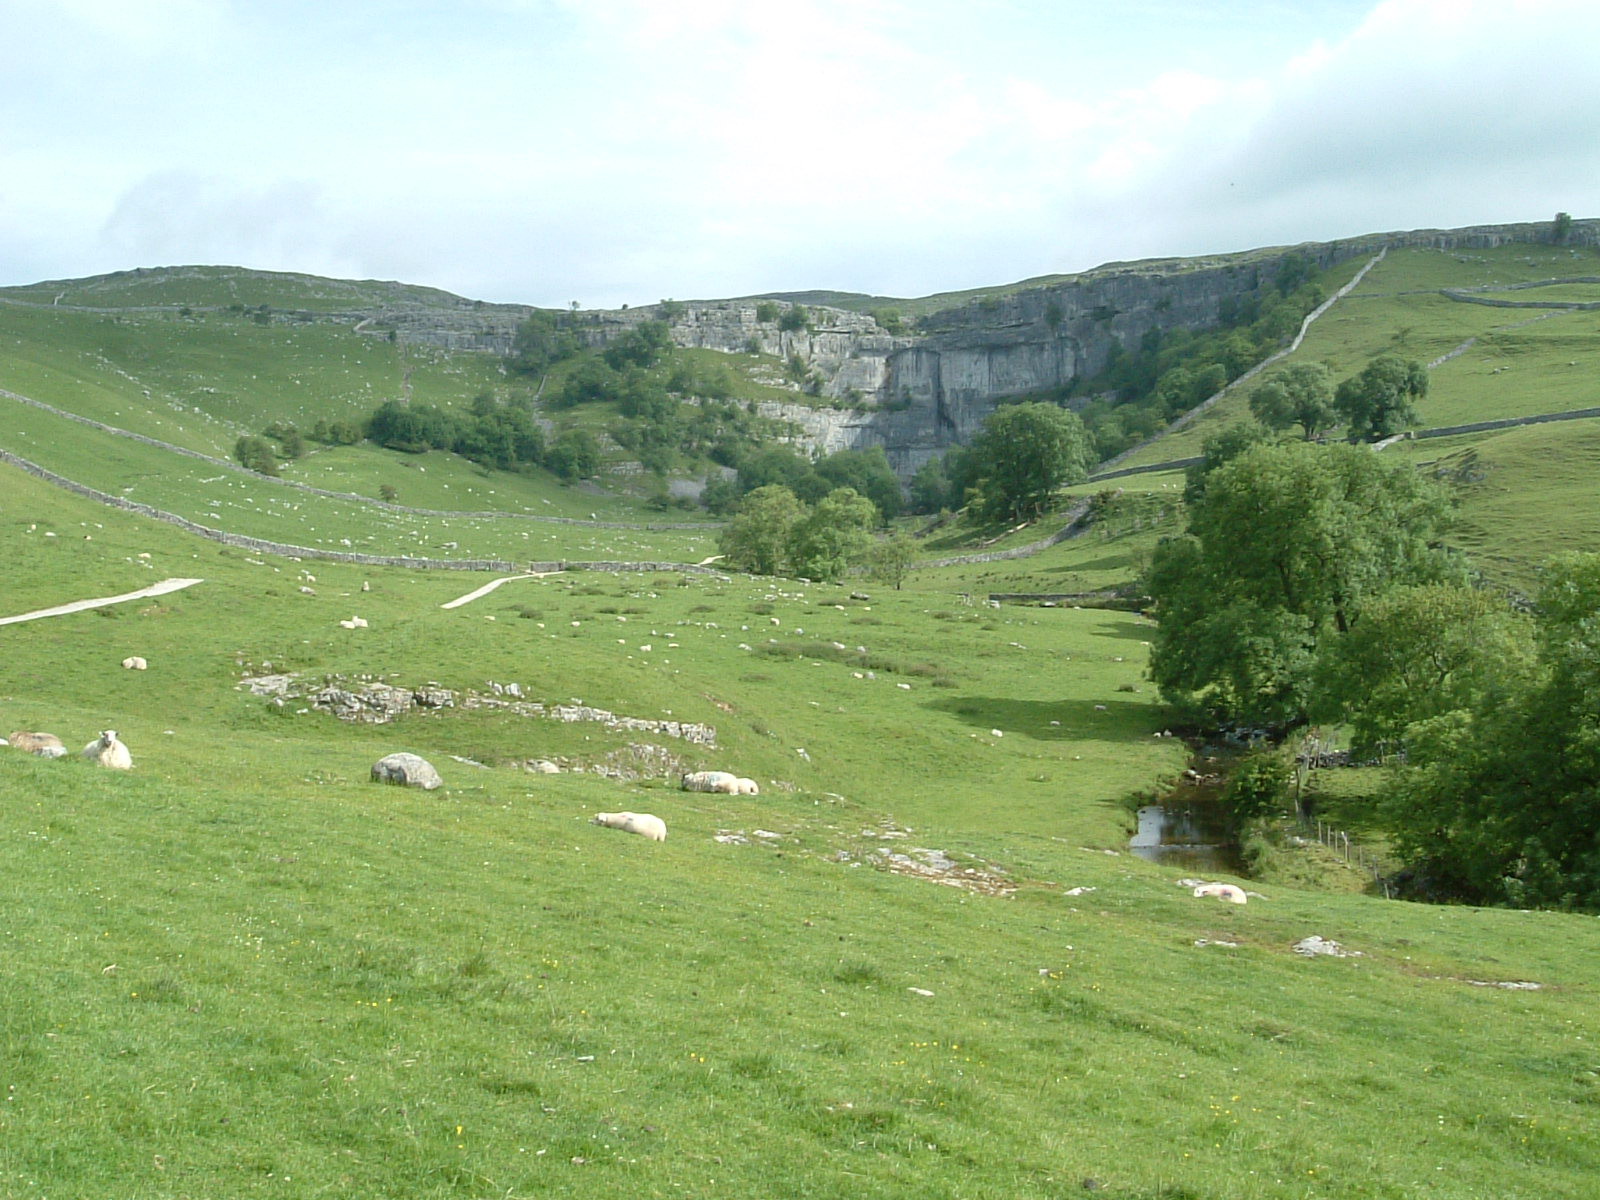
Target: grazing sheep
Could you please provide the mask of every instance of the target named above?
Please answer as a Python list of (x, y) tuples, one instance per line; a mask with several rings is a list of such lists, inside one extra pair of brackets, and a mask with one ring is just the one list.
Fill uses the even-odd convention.
[(1246, 893), (1236, 885), (1214, 882), (1197, 885), (1193, 890), (1193, 896), (1198, 897), (1214, 897), (1238, 904), (1248, 903)]
[(725, 794), (741, 794), (738, 789), (739, 778), (731, 773), (723, 771), (702, 771), (685, 774), (682, 778), (682, 788), (689, 791)]
[(23, 731), (15, 731), (9, 734), (8, 740), (11, 747), (46, 758), (57, 758), (66, 755), (65, 747), (59, 738), (52, 734), (47, 733)]
[(735, 782), (736, 790), (734, 794), (756, 796), (760, 794), (759, 787), (755, 781), (741, 776)]
[(662, 819), (654, 815), (628, 812), (617, 813), (597, 813), (591, 823), (640, 835), (653, 841), (664, 842), (667, 835), (666, 825)]
[(130, 670), (146, 670), (148, 666), (147, 660), (140, 656), (131, 656), (122, 660), (121, 666), (125, 669)]
[(107, 730), (102, 732), (96, 740), (85, 747), (82, 753), (83, 757), (103, 767), (124, 770), (132, 769), (133, 763), (129, 750), (119, 739), (115, 730)]

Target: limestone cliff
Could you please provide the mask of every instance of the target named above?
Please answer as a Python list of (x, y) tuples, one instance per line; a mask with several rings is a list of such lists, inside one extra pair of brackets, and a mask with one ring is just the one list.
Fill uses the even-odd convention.
[[(1390, 247), (1469, 249), (1550, 241), (1549, 222), (1389, 233), (1225, 256), (1118, 264), (956, 303), (920, 318), (914, 335), (892, 335), (863, 313), (809, 304), (810, 328), (788, 332), (758, 317), (763, 305), (755, 299), (693, 302), (577, 313), (577, 325), (590, 345), (601, 346), (641, 321), (666, 317), (677, 344), (739, 354), (756, 350), (786, 360), (797, 355), (820, 380), (819, 397), (825, 404), (765, 405), (766, 412), (796, 423), (811, 443), (826, 451), (878, 445), (903, 477), (953, 444), (965, 444), (1002, 399), (1057, 387), (1101, 371), (1115, 346), (1135, 347), (1150, 329), (1209, 328), (1221, 323), (1227, 309), (1271, 286), (1285, 257), (1297, 254), (1325, 268)], [(371, 315), (362, 325), (373, 333), (393, 330), (403, 341), (505, 354), (527, 307), (463, 303), (448, 313), (423, 306)], [(1564, 243), (1575, 246), (1600, 245), (1600, 220), (1573, 221)]]

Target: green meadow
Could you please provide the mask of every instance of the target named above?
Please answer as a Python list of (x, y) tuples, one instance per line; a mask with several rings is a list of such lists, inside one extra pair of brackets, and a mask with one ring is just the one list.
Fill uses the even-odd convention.
[[(1135, 582), (1156, 539), (1181, 527), (1181, 471), (1074, 488), (1107, 495), (1086, 533), (1025, 558), (913, 570), (900, 590), (857, 577), (834, 585), (663, 569), (515, 577), (467, 604), (445, 608), (499, 575), (380, 567), (255, 554), (82, 498), (0, 463), (0, 618), (191, 577), (184, 591), (0, 627), (0, 730), (51, 730), (73, 750), (114, 727), (136, 761), (127, 773), (0, 748), (0, 1195), (11, 1197), (848, 1197), (1463, 1200), (1592, 1196), (1600, 1157), (1594, 917), (1387, 902), (1327, 855), (1285, 853), (1243, 907), (1193, 897), (1184, 872), (1128, 853), (1133, 806), (1172, 785), (1190, 759), (1144, 671), (1152, 623), (1138, 612), (986, 601), (989, 592), (1089, 592)], [(289, 480), (369, 498), (387, 483), (427, 515), (325, 496), (171, 452), (0, 398), (4, 447), (86, 485), (229, 531), (312, 547), (452, 557), (693, 562), (716, 553), (716, 529), (650, 529), (673, 520), (622, 495), (360, 446), (317, 451), (285, 471)], [(225, 456), (236, 430), (297, 411), (292, 372), (327, 388), (348, 415), (395, 379), (394, 347), (324, 327), (259, 326), (224, 313), (141, 315), (107, 328), (90, 316), (0, 304), (0, 386), (172, 444)], [(1555, 548), (1595, 545), (1591, 421), (1393, 446), (1459, 490), (1459, 540), (1510, 582)], [(90, 296), (56, 284), (76, 304), (231, 304), (228, 275), (197, 270), (195, 293), (133, 277)], [(379, 725), (338, 720), (315, 695), (382, 684), (450, 695)], [(921, 539), (924, 559), (1026, 546), (1065, 524), (1063, 510), (1023, 529), (940, 529)], [(492, 372), (464, 355), (412, 371), (412, 386), (463, 404)], [(1324, 810), (1363, 832), (1371, 772), (1317, 772)], [(445, 780), (429, 793), (370, 782), (373, 761), (401, 749), (426, 756)], [(680, 773), (722, 768), (759, 781), (759, 797), (684, 793)], [(670, 828), (661, 844), (592, 825), (593, 814), (655, 812)], [(337, 308), (338, 280), (275, 301)], [(1349, 957), (1302, 957), (1292, 947), (1311, 934), (1339, 942)], [(255, 354), (275, 384), (255, 410), (245, 381)], [(667, 722), (714, 727), (709, 745)], [(285, 695), (248, 683), (288, 675)]]

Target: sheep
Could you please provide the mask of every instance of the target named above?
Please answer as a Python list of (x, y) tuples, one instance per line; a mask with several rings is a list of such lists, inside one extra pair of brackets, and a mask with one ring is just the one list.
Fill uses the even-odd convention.
[(84, 758), (101, 766), (114, 769), (127, 770), (132, 768), (133, 764), (128, 748), (118, 740), (117, 731), (107, 730), (102, 732), (96, 740), (85, 747), (81, 754)]
[(732, 794), (752, 796), (760, 795), (759, 785), (752, 779), (741, 777), (735, 780), (736, 791)]
[(59, 738), (52, 734), (39, 732), (15, 731), (9, 734), (8, 740), (11, 747), (46, 758), (59, 758), (66, 754), (65, 747)]
[(597, 813), (592, 820), (593, 824), (641, 835), (652, 841), (664, 842), (667, 835), (666, 825), (662, 819), (651, 814), (627, 812), (617, 813)]
[(727, 794), (741, 794), (738, 788), (739, 779), (731, 773), (723, 771), (699, 771), (685, 774), (682, 778), (682, 789), (688, 791)]
[(1235, 885), (1224, 883), (1213, 882), (1197, 885), (1193, 890), (1193, 896), (1198, 897), (1214, 897), (1242, 905), (1248, 902), (1244, 890)]
[(368, 628), (368, 622), (364, 619), (357, 616), (353, 616), (348, 620), (340, 620), (339, 624), (343, 627), (347, 629)]
[(146, 670), (148, 666), (147, 660), (140, 656), (131, 656), (122, 660), (121, 666), (127, 670)]

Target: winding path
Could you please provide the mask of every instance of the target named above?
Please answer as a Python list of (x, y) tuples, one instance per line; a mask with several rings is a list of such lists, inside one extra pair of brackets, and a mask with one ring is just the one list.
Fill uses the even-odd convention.
[(514, 580), (540, 578), (560, 572), (533, 572), (501, 577), (485, 584), (471, 592), (440, 605), (441, 609), (454, 609), (465, 605), (495, 590), (503, 584)]
[(197, 578), (170, 578), (143, 589), (111, 597), (82, 600), (62, 605), (7, 617), (0, 618), (0, 626), (73, 613), (86, 610), (104, 607), (137, 599), (158, 596), (184, 589), (205, 581)]

